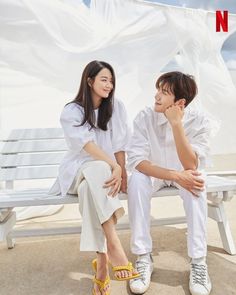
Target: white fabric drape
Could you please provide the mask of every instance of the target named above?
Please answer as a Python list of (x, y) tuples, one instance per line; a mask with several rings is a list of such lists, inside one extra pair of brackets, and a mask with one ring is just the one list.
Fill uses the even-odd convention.
[(215, 117), (220, 124), (220, 128), (213, 140), (212, 149), (213, 153), (236, 153), (236, 133), (234, 128), (236, 108), (236, 90), (221, 54), (221, 49), (224, 42), (236, 29), (236, 15), (229, 15), (229, 32), (215, 33), (215, 14), (207, 11), (174, 7), (134, 0), (92, 0), (89, 9), (81, 0), (56, 0), (52, 1), (42, 0), (1, 0), (0, 5), (0, 72), (1, 76), (0, 125), (2, 134), (13, 128), (46, 127), (59, 126), (59, 115), (64, 104), (73, 98), (77, 93), (82, 70), (88, 62), (95, 59), (107, 61), (113, 65), (117, 76), (117, 89), (116, 94), (126, 105), (130, 118), (134, 118), (136, 113), (147, 104), (152, 103), (155, 90), (155, 81), (160, 72), (174, 60), (176, 68), (195, 76), (199, 86), (199, 94), (194, 107), (203, 107)]

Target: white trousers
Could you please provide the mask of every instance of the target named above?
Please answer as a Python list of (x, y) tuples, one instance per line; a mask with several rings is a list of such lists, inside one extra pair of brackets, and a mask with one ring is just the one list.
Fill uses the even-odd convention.
[(68, 193), (71, 194), (78, 194), (79, 200), (79, 209), (82, 216), (82, 225), (80, 245), (80, 251), (96, 251), (106, 253), (107, 249), (106, 240), (102, 226), (102, 224), (113, 216), (116, 223), (119, 218), (124, 215), (125, 211), (117, 195), (114, 197), (107, 196), (110, 188), (103, 188), (104, 182), (111, 177), (111, 168), (105, 161), (91, 161), (83, 164), (77, 174)]
[[(129, 218), (131, 230), (131, 249), (132, 253), (139, 255), (152, 252), (152, 240), (150, 232), (150, 220), (151, 198), (153, 191), (153, 187), (151, 177), (137, 171), (134, 171), (129, 180), (128, 191), (128, 200)], [(187, 237), (188, 255), (192, 258), (199, 258), (205, 256), (207, 251), (206, 235), (207, 213), (207, 206), (206, 191), (200, 192), (198, 197), (196, 197), (182, 187), (178, 186), (180, 195), (183, 201), (187, 222), (188, 232)]]

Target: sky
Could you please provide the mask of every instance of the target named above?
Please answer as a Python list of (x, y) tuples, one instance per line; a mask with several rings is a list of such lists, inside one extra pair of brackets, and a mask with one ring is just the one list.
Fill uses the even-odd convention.
[(214, 11), (218, 9), (221, 10), (228, 10), (230, 14), (231, 13), (236, 13), (236, 1), (234, 0), (157, 0), (147, 0), (150, 2), (156, 2), (166, 4), (191, 8), (200, 8), (202, 9)]
[[(234, 0), (144, 0), (147, 2), (152, 2), (161, 3), (169, 5), (170, 5), (193, 8), (201, 8), (206, 10), (210, 10), (214, 11), (218, 9), (223, 10), (227, 10), (231, 13), (236, 13), (236, 1)], [(84, 0), (84, 3), (89, 6), (90, 0)]]

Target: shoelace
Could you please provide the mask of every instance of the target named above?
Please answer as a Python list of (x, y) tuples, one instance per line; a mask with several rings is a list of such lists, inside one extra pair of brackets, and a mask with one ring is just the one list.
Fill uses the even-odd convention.
[(200, 284), (204, 286), (206, 285), (207, 275), (207, 270), (205, 265), (199, 264), (192, 264), (192, 273), (193, 283), (196, 284)]
[(133, 279), (135, 280), (139, 280), (140, 278), (143, 282), (144, 284), (146, 271), (149, 265), (147, 262), (141, 261), (137, 261), (136, 263), (136, 267), (137, 271), (140, 275), (140, 277)]

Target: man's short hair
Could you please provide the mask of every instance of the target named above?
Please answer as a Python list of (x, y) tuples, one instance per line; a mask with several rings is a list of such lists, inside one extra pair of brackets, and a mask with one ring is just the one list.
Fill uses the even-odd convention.
[(174, 72), (168, 72), (164, 74), (159, 77), (156, 83), (156, 87), (157, 89), (161, 88), (162, 90), (163, 86), (168, 92), (172, 93), (175, 97), (175, 102), (179, 100), (180, 99), (184, 98), (186, 101), (185, 107), (193, 100), (197, 93), (197, 86), (193, 76), (176, 71), (172, 71)]

